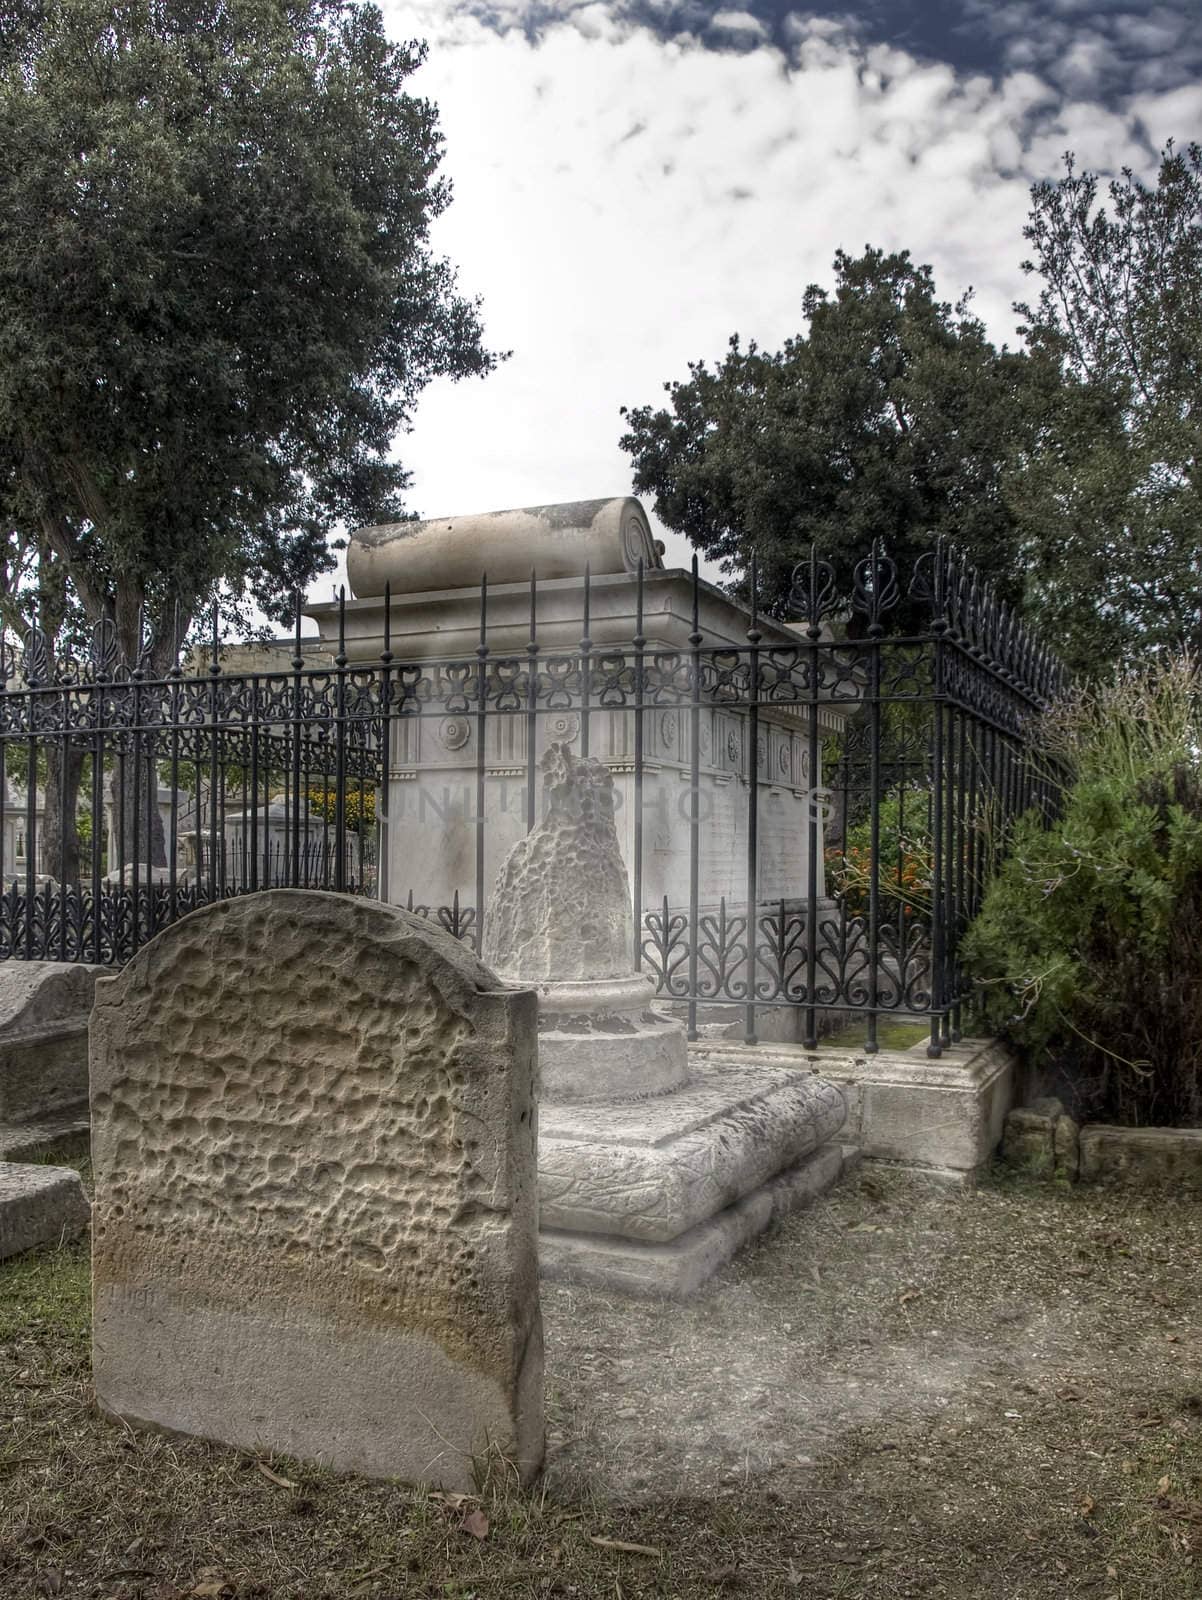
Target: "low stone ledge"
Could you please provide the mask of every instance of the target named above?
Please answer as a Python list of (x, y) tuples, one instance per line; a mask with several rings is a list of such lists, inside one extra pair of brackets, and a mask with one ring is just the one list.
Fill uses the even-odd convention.
[(38, 1164), (0, 1162), (0, 1258), (6, 1258), (37, 1247), (57, 1244), (77, 1235), (88, 1223), (90, 1210), (78, 1173), (71, 1169)]
[(1080, 1130), (1080, 1177), (1082, 1181), (1120, 1183), (1138, 1186), (1187, 1189), (1202, 1193), (1202, 1128), (1131, 1128), (1091, 1123)]
[(972, 1039), (947, 1047), (939, 1058), (928, 1058), (925, 1041), (906, 1051), (868, 1052), (825, 1044), (811, 1051), (799, 1046), (764, 1044), (743, 1047), (729, 1042), (699, 1042), (690, 1046), (690, 1062), (715, 1062), (734, 1068), (753, 1065), (803, 1067), (840, 1086), (847, 1102), (847, 1120), (840, 1137), (857, 1145), (864, 1158), (922, 1170), (960, 1183), (974, 1180), (987, 1166), (1002, 1139), (1004, 1124), (1014, 1096), (1015, 1060), (998, 1040)]

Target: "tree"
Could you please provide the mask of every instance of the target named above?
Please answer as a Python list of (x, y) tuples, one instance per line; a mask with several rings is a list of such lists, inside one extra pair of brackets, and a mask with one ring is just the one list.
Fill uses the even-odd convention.
[(767, 608), (787, 613), (791, 570), (813, 543), (834, 568), (839, 589), (849, 595), (855, 566), (878, 536), (903, 569), (942, 533), (952, 537), (1009, 599), (1020, 593), (1019, 529), (1003, 490), (1006, 467), (1029, 443), (1030, 411), (1023, 398), (1030, 364), (1024, 356), (994, 349), (964, 299), (955, 307), (937, 300), (931, 268), (914, 264), (907, 252), (889, 254), (868, 247), (860, 258), (836, 253), (834, 295), (812, 283), (801, 300), (808, 328), (772, 355), (733, 336), (722, 364), (689, 363), (689, 381), (666, 383), (670, 406), (623, 408), (629, 430), (619, 442), (633, 459), (635, 492), (653, 494), (655, 514), (733, 576), (744, 570), (755, 551)]
[(291, 592), (329, 565), (328, 536), (345, 524), (399, 515), (408, 475), (387, 453), (431, 377), (488, 373), (499, 358), (483, 349), (477, 305), (458, 296), (452, 267), (429, 252), (428, 225), (449, 203), (435, 108), (403, 89), (424, 58), (424, 45), (389, 43), (377, 7), (344, 0), (28, 0), (0, 21), (0, 528), (13, 546), (32, 537), (60, 564), (89, 622), (113, 621), (121, 660), (133, 664), (142, 638), (153, 670), (164, 670), (188, 621), (222, 584), (279, 616)]
[(1061, 180), (1035, 184), (1025, 236), (1035, 252), (1023, 269), (1043, 280), (1037, 303), (1018, 305), (1028, 349), (1058, 366), (1063, 380), (1049, 395), (1043, 446), (1013, 487), (1016, 506), (1030, 531), (1031, 600), (1075, 667), (1091, 672), (1153, 652), (1202, 649), (1202, 492), (1198, 472), (1202, 427), (1202, 146), (1179, 151), (1170, 143), (1162, 152), (1155, 184), (1145, 184), (1128, 169), (1106, 186), (1109, 206), (1101, 202), (1098, 175), (1078, 170), (1069, 152)]

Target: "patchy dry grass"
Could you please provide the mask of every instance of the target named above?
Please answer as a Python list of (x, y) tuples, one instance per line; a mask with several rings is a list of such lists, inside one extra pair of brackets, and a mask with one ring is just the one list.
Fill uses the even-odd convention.
[(555, 1284), (545, 1289), (551, 1453), (546, 1478), (528, 1494), (498, 1478), (464, 1505), (395, 1485), (342, 1479), (279, 1459), (263, 1461), (195, 1441), (132, 1433), (95, 1415), (88, 1382), (88, 1258), (82, 1245), (0, 1264), (0, 1598), (57, 1595), (119, 1600), (301, 1600), (560, 1597), (766, 1597), (1054, 1600), (1185, 1600), (1202, 1592), (1202, 1203), (1063, 1189), (1000, 1177), (976, 1192), (956, 1192), (876, 1170), (787, 1222), (720, 1276), (709, 1293), (687, 1306), (657, 1305)]

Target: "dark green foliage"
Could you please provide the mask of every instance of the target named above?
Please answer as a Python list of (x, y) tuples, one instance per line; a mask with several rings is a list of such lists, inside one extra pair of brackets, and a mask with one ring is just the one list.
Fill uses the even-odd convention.
[(1061, 819), (1048, 829), (1030, 815), (1016, 825), (1010, 853), (990, 887), (963, 949), (972, 974), (984, 983), (986, 1020), (1021, 1046), (1038, 1072), (1055, 1075), (1089, 1118), (1141, 1125), (1193, 1125), (1202, 1122), (1202, 777), (1198, 765), (1202, 719), (1202, 679), (1190, 661), (1179, 657), (1154, 670), (1079, 695), (1050, 719), (1046, 730), (1052, 755), (1066, 772)]
[(452, 269), (428, 251), (428, 224), (449, 202), (449, 187), (435, 176), (442, 149), (433, 107), (403, 91), (425, 48), (388, 42), (377, 7), (338, 0), (49, 1), (5, 12), (0, 51), (0, 524), (63, 564), (90, 620), (112, 614), (128, 658), (139, 606), (146, 604), (160, 662), (170, 650), (174, 604), (189, 618), (220, 581), (279, 613), (289, 591), (328, 565), (327, 536), (342, 524), (398, 513), (407, 475), (387, 454), (431, 376), (487, 373), (496, 360), (481, 347), (477, 307), (456, 296)]
[(1202, 496), (1197, 467), (1202, 447), (1202, 146), (1180, 150), (1164, 149), (1155, 183), (1148, 186), (1127, 170), (1101, 193), (1097, 174), (1077, 171), (1070, 154), (1062, 180), (1034, 185), (1027, 237), (1035, 255), (1023, 267), (1043, 280), (1037, 303), (1018, 306), (1029, 348), (1060, 369), (1064, 381), (1042, 393), (1041, 448), (1011, 486), (1015, 507), (1029, 531), (1030, 595), (1034, 608), (1072, 668), (1096, 673), (1115, 661), (1136, 662), (1146, 650), (1202, 649), (1202, 590), (1197, 562)]
[(840, 590), (849, 595), (854, 567), (878, 537), (903, 568), (942, 533), (953, 537), (1009, 598), (1019, 593), (1019, 537), (1002, 489), (1005, 467), (1022, 447), (1031, 419), (1022, 399), (1030, 362), (994, 347), (963, 301), (956, 308), (937, 300), (930, 267), (914, 265), (907, 252), (889, 255), (868, 247), (860, 258), (836, 254), (834, 295), (815, 284), (806, 288), (801, 307), (809, 328), (770, 354), (733, 336), (722, 364), (689, 363), (690, 380), (667, 384), (669, 407), (623, 409), (629, 430), (619, 443), (633, 458), (635, 492), (653, 494), (656, 514), (730, 574), (741, 573), (754, 549), (768, 605), (778, 613), (788, 611), (789, 573), (812, 543), (835, 568)]

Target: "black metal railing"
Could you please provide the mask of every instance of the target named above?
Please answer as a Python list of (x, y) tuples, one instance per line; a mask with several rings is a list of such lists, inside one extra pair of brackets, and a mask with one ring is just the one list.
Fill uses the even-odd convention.
[[(0, 650), (0, 958), (124, 963), (165, 925), (212, 899), (286, 884), (381, 896), (420, 913), (483, 950), (490, 883), (510, 845), (538, 822), (538, 752), (557, 738), (608, 762), (622, 791), (622, 837), (633, 897), (632, 965), (650, 974), (663, 1001), (679, 1003), (695, 1036), (706, 1017), (730, 1015), (752, 1041), (769, 1010), (788, 1011), (801, 1041), (815, 1043), (826, 1019), (860, 1013), (872, 1051), (882, 1017), (926, 1017), (935, 1054), (958, 1035), (969, 992), (958, 944), (1020, 812), (1055, 804), (1034, 744), (1038, 716), (1067, 686), (1061, 666), (952, 554), (940, 546), (903, 578), (879, 548), (858, 567), (853, 593), (838, 596), (830, 569), (814, 557), (796, 568), (791, 628), (757, 613), (752, 570), (742, 638), (714, 637), (704, 624), (711, 586), (660, 572), (631, 577), (634, 613), (628, 637), (593, 638), (595, 584), (581, 584), (579, 642), (549, 646), (540, 634), (540, 585), (531, 575), (526, 644), (496, 649), (492, 613), (501, 592), (480, 583), (478, 645), (467, 660), (410, 660), (393, 654), (386, 592), (382, 651), (371, 660), (349, 659), (343, 606), (327, 660), (305, 655), (298, 598), (294, 640), (263, 647), (253, 669), (225, 670), (217, 620), (203, 658), (153, 677), (145, 654), (129, 669), (117, 662), (110, 625), (97, 629), (88, 660), (71, 659), (36, 630)], [(686, 583), (692, 617), (675, 642), (652, 636), (645, 606), (651, 584)]]

